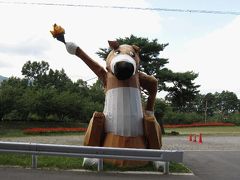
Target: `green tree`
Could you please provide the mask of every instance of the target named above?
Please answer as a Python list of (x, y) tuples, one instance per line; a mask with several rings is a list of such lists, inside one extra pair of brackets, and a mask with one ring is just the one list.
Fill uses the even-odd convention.
[(214, 94), (210, 93), (208, 93), (204, 96), (203, 100), (203, 104), (204, 110), (208, 113), (206, 114), (212, 116), (216, 110), (216, 96), (215, 98)]
[(239, 113), (240, 113), (240, 99), (238, 99), (238, 104), (237, 108)]
[(72, 84), (72, 85), (68, 90), (72, 91), (70, 92), (75, 92), (81, 94), (85, 95), (83, 96), (88, 96), (89, 91), (89, 87), (86, 81), (81, 80), (83, 79), (78, 79), (77, 81)]
[[(104, 105), (105, 97), (103, 85), (101, 81), (99, 80), (98, 80), (90, 87), (89, 92), (90, 96), (93, 102), (97, 102), (103, 105)], [(101, 111), (103, 110), (103, 106), (102, 105)]]
[(204, 112), (204, 119), (205, 123), (206, 123), (209, 116), (211, 116), (209, 117), (213, 116), (216, 110), (216, 96), (215, 98), (214, 94), (211, 93), (207, 93), (207, 94), (203, 96), (202, 101), (201, 108), (202, 106), (202, 112)]
[(42, 79), (43, 76), (45, 76), (49, 69), (49, 65), (48, 63), (44, 61), (39, 62), (33, 61), (35, 62), (28, 61), (23, 65), (22, 70), (22, 75), (23, 75), (28, 79), (30, 83), (34, 83), (32, 82)]
[(73, 83), (72, 82), (70, 78), (67, 75), (64, 70), (65, 69), (57, 70), (53, 71), (55, 70), (50, 69), (48, 74), (44, 75), (41, 79), (41, 82), (38, 84), (41, 84), (45, 86), (52, 87), (53, 87), (61, 91), (66, 90), (71, 87)]
[(47, 62), (43, 61), (39, 62), (33, 61), (34, 62), (28, 61), (23, 65), (22, 70), (22, 75), (24, 75), (26, 79), (28, 79), (31, 84), (38, 87), (52, 87), (61, 91), (65, 90), (71, 87), (73, 83), (72, 82), (70, 78), (68, 77), (63, 69), (59, 71), (60, 70), (55, 70), (55, 71), (49, 68), (49, 64)]
[(0, 119), (4, 119), (2, 118), (9, 113), (14, 110), (19, 113), (20, 116), (22, 114), (17, 110), (19, 110), (23, 107), (22, 106), (20, 103), (21, 98), (24, 92), (28, 85), (28, 84), (27, 80), (14, 77), (9, 78), (9, 79), (2, 82), (0, 88)]
[(155, 110), (154, 114), (157, 120), (158, 121), (161, 128), (162, 135), (163, 134), (165, 134), (165, 131), (163, 126), (164, 122), (163, 123), (163, 118), (169, 105), (163, 100), (158, 98), (157, 97), (155, 104)]
[(33, 100), (33, 113), (34, 113), (41, 117), (42, 120), (46, 120), (46, 119), (49, 115), (53, 114), (54, 110), (54, 103), (53, 99), (57, 92), (56, 89), (52, 88), (42, 88), (40, 89), (36, 89), (35, 91), (35, 95), (32, 100)]
[(56, 93), (55, 92), (55, 96), (53, 98), (53, 109), (52, 113), (56, 113), (57, 116), (60, 121), (64, 121), (66, 117), (71, 117), (78, 118), (83, 112), (82, 108), (84, 105), (81, 100), (82, 99), (79, 94), (75, 93), (71, 93), (70, 91), (62, 91), (64, 92)]
[(238, 103), (239, 101), (235, 93), (227, 91), (223, 91), (220, 93), (215, 93), (216, 99), (216, 105), (219, 112), (221, 112), (222, 116), (226, 115), (230, 115), (228, 114), (233, 113), (237, 111), (238, 109)]
[(31, 113), (34, 113), (35, 109), (34, 110), (36, 99), (35, 101), (36, 95), (36, 91), (33, 89), (29, 87), (25, 89), (22, 95), (17, 101), (16, 103), (17, 105), (16, 111), (19, 113), (17, 113), (18, 117), (18, 120), (29, 120), (29, 117)]
[(0, 120), (3, 120), (3, 118), (6, 114), (10, 113), (13, 109), (14, 102), (14, 98), (13, 98), (15, 94), (15, 93), (12, 89), (11, 87), (6, 87), (4, 88), (0, 88)]
[(166, 99), (172, 103), (173, 109), (173, 110), (183, 112), (192, 112), (193, 110), (193, 103), (196, 97), (196, 96), (199, 92), (199, 90), (196, 90), (201, 86), (195, 84), (193, 81), (198, 77), (198, 74), (195, 73), (191, 71), (192, 72), (178, 73), (172, 73), (169, 78), (170, 78), (169, 83), (170, 81), (170, 85), (165, 89), (170, 93), (167, 94)]

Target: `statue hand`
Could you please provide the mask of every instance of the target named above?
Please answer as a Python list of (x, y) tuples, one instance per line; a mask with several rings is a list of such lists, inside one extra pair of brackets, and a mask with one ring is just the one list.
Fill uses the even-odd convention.
[(75, 43), (71, 42), (66, 42), (66, 44), (65, 45), (68, 52), (69, 53), (73, 55), (77, 54), (76, 53), (76, 51), (78, 47)]

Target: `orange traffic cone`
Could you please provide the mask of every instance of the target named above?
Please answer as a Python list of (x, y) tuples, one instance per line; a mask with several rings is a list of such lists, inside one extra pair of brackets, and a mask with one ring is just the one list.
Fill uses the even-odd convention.
[(196, 142), (196, 134), (194, 134), (194, 137), (193, 142)]
[(190, 134), (189, 137), (189, 141), (192, 141), (192, 134)]
[(198, 143), (201, 144), (202, 144), (202, 134), (200, 132), (199, 136), (199, 140)]

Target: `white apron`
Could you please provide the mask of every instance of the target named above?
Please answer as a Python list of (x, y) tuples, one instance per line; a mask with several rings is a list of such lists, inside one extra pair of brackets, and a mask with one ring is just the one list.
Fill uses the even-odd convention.
[(131, 137), (143, 135), (143, 116), (141, 98), (140, 91), (138, 88), (130, 87), (121, 87), (117, 88), (111, 89), (106, 92), (104, 114), (106, 118), (105, 129), (106, 132), (110, 132), (121, 136), (127, 136)]

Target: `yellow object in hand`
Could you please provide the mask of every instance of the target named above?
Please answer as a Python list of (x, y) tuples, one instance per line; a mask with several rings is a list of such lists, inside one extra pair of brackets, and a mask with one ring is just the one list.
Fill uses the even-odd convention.
[(54, 24), (53, 27), (53, 31), (50, 31), (54, 38), (55, 38), (61, 35), (65, 34), (65, 30), (60, 26), (56, 24)]

